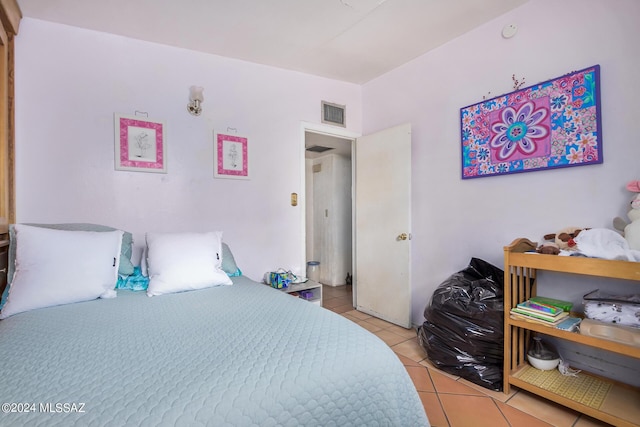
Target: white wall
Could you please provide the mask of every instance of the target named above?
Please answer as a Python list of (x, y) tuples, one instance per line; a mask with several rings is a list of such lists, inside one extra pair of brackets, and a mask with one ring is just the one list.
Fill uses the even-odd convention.
[[(302, 199), (297, 208), (290, 205), (290, 193), (304, 194), (303, 142), (300, 122), (319, 123), (321, 99), (349, 107), (348, 129), (356, 133), (361, 131), (361, 87), (355, 85), (230, 59), (27, 18), (23, 20), (16, 41), (16, 175), (18, 222), (91, 222), (118, 227), (134, 233), (136, 247), (141, 248), (145, 231), (181, 231), (222, 230), (243, 273), (258, 280), (265, 271), (280, 267), (291, 268), (298, 272), (304, 268), (302, 230)], [(134, 114), (136, 110), (148, 112), (149, 117), (165, 120), (167, 125), (168, 174), (114, 171), (114, 113)], [(229, 127), (248, 137), (251, 180), (213, 179), (213, 130), (225, 132)], [(186, 113), (190, 85), (204, 86), (203, 114), (197, 118)]]
[[(636, 133), (639, 109), (640, 87), (638, 83), (640, 26), (640, 2), (633, 0), (532, 0), (521, 7), (458, 38), (363, 86), (363, 133), (367, 134), (405, 122), (411, 122), (413, 139), (412, 274), (413, 287), (412, 318), (415, 325), (424, 322), (423, 311), (435, 288), (451, 274), (467, 266), (471, 257), (478, 257), (503, 267), (503, 247), (517, 237), (527, 237), (537, 242), (542, 235), (570, 226), (612, 228), (612, 217), (625, 215), (631, 194), (623, 188), (627, 181), (639, 178), (640, 144)], [(480, 101), (490, 93), (489, 98), (512, 91), (512, 75), (527, 81), (524, 87), (600, 63), (604, 164), (467, 180), (461, 181), (460, 108)], [(518, 25), (519, 32), (511, 39), (502, 38), (501, 29), (511, 23)], [(573, 291), (574, 301), (579, 302), (580, 292)]]
[[(467, 266), (471, 257), (478, 257), (503, 268), (503, 247), (519, 236), (539, 241), (542, 235), (570, 226), (612, 228), (612, 218), (625, 216), (632, 195), (624, 189), (626, 182), (639, 178), (640, 145), (637, 135), (640, 57), (638, 47), (640, 39), (640, 2), (633, 0), (530, 0), (527, 4), (363, 86), (363, 134), (406, 122), (412, 122), (412, 203), (412, 322), (417, 325), (424, 322), (423, 312), (437, 286), (450, 275)], [(524, 87), (596, 64), (601, 65), (603, 164), (466, 180), (461, 180), (460, 108), (513, 90), (512, 75), (527, 81)], [(561, 354), (574, 366), (640, 386), (637, 374), (640, 362), (594, 349), (570, 348), (562, 344)], [(571, 300), (579, 310), (584, 294), (599, 287), (615, 292), (628, 294), (639, 290), (621, 281), (588, 280), (567, 276), (541, 275), (538, 292)], [(512, 23), (518, 26), (519, 32), (511, 39), (501, 38), (502, 27)]]
[[(635, 0), (530, 0), (527, 4), (361, 87), (349, 84), (205, 54), (24, 18), (16, 42), (16, 173), (18, 221), (65, 222), (86, 220), (132, 230), (139, 246), (145, 231), (223, 229), (241, 267), (250, 277), (259, 278), (265, 270), (280, 267), (303, 268), (301, 209), (289, 206), (290, 192), (304, 193), (301, 185), (304, 174), (300, 121), (318, 123), (320, 99), (348, 105), (348, 131), (368, 133), (405, 122), (412, 122), (413, 148), (413, 323), (422, 324), (422, 312), (436, 286), (452, 273), (464, 267), (473, 255), (501, 266), (503, 246), (520, 235), (534, 239), (569, 225), (610, 227), (613, 216), (624, 216), (629, 196), (623, 184), (638, 177), (639, 146), (635, 133), (640, 87), (637, 83), (640, 3)], [(512, 90), (511, 74), (526, 79), (526, 86), (595, 64), (601, 64), (604, 164), (461, 181), (459, 108)], [(168, 175), (113, 171), (113, 112), (133, 114), (137, 109), (168, 122)], [(212, 179), (212, 129), (227, 131), (228, 126), (249, 137), (252, 180), (246, 181)], [(205, 86), (204, 114), (198, 118), (185, 113), (189, 85)], [(502, 39), (501, 29), (512, 22), (520, 29), (513, 39)]]

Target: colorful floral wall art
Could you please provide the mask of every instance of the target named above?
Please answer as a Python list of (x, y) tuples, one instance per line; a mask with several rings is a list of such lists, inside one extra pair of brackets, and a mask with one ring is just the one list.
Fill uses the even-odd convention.
[(602, 163), (602, 136), (600, 108), (599, 64), (591, 67), (475, 104), (461, 109), (462, 169), (462, 178), (466, 179), (558, 168)]

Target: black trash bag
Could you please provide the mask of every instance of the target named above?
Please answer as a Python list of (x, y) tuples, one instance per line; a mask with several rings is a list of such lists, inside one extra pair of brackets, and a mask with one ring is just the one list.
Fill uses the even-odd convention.
[(452, 275), (438, 286), (424, 312), (425, 321), (418, 331), (419, 342), (433, 365), (446, 372), (466, 379), (474, 383), (495, 391), (502, 391), (503, 367), (504, 310), (503, 299), (504, 271), (478, 258), (472, 258), (468, 267)]

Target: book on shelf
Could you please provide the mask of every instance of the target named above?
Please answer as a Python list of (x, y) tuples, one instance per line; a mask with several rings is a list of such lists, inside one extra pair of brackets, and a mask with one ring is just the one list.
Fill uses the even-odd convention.
[(523, 320), (529, 320), (533, 321), (551, 326), (554, 326), (560, 323), (564, 318), (569, 316), (569, 312), (563, 312), (555, 316), (555, 317), (537, 313), (534, 313), (517, 308), (519, 307), (515, 307), (511, 309), (510, 313), (518, 319)]
[(541, 303), (537, 303), (529, 300), (517, 304), (518, 308), (523, 310), (530, 311), (534, 313), (538, 313), (549, 316), (554, 317), (558, 315), (563, 312), (563, 309), (554, 306)]
[(574, 332), (578, 330), (578, 327), (582, 320), (581, 318), (577, 317), (566, 317), (557, 325), (556, 326), (557, 329), (565, 330), (570, 332)]
[(564, 311), (569, 312), (574, 304), (572, 302), (541, 296), (533, 296), (528, 301), (533, 303), (556, 307)]

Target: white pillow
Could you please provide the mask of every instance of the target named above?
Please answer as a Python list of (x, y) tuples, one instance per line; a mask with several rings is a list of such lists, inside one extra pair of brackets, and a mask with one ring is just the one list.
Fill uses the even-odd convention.
[(141, 274), (146, 277), (148, 277), (147, 255), (147, 246), (145, 245), (142, 250), (141, 258), (140, 260), (140, 264)]
[(232, 281), (221, 268), (222, 254), (222, 232), (207, 232), (205, 233), (147, 233), (146, 237), (147, 247), (147, 263), (148, 275), (150, 280), (147, 291), (148, 296), (198, 289), (221, 285), (232, 285)]
[(39, 308), (90, 300), (98, 298), (115, 297), (115, 287), (117, 280), (123, 232), (119, 230), (103, 232), (69, 231), (34, 227), (21, 224), (15, 224), (16, 252), (15, 271), (6, 302), (0, 313), (1, 320), (14, 314)]

